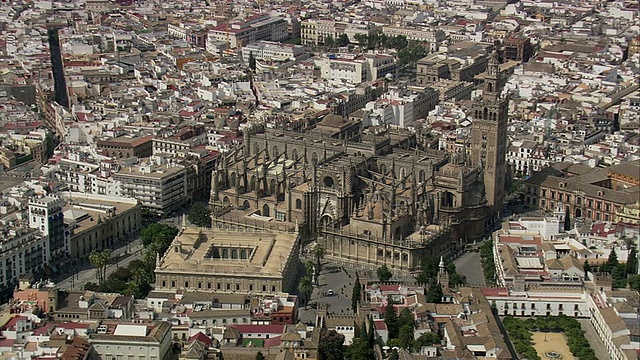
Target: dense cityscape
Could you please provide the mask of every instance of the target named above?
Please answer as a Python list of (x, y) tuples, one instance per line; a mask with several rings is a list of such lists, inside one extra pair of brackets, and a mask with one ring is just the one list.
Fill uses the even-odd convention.
[(134, 360), (324, 360), (529, 359), (632, 360), (640, 358), (640, 91), (640, 6), (635, 1), (461, 0), (247, 0), (10, 0), (0, 8), (0, 359)]

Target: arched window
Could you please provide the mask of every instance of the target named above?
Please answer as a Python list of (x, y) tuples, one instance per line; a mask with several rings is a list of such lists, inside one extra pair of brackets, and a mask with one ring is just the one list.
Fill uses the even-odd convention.
[(228, 258), (229, 256), (229, 254), (228, 249), (223, 249), (222, 254), (222, 258)]
[(297, 209), (301, 209), (302, 207), (302, 201), (300, 199), (296, 199), (295, 202), (295, 208)]
[(276, 183), (275, 179), (272, 179), (270, 182), (270, 190), (269, 188), (270, 194), (275, 194), (276, 192)]
[(244, 249), (240, 251), (240, 258), (243, 259), (247, 259), (247, 250)]
[(231, 252), (231, 258), (233, 259), (237, 259), (238, 257), (238, 253), (236, 249), (233, 249)]

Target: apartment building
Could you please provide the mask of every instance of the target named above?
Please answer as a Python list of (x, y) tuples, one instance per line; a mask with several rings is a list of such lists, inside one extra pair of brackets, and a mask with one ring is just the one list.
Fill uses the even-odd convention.
[(305, 50), (303, 46), (290, 44), (285, 44), (268, 41), (259, 41), (257, 42), (248, 44), (242, 48), (242, 58), (245, 63), (248, 63), (251, 55), (257, 60), (264, 61), (284, 61), (295, 60), (305, 54)]
[(333, 81), (340, 81), (352, 84), (359, 84), (363, 82), (374, 80), (387, 76), (389, 74), (396, 76), (397, 64), (393, 56), (375, 54), (368, 54), (359, 57), (354, 54), (343, 54), (339, 57), (328, 57), (318, 61), (321, 71), (321, 77), (326, 80)]
[(140, 201), (142, 206), (156, 210), (163, 213), (169, 212), (183, 205), (187, 200), (187, 186), (186, 167), (182, 165), (165, 163), (158, 164), (148, 159), (141, 163), (122, 167), (119, 171), (113, 174), (113, 179), (121, 183), (123, 196), (134, 198)]
[(64, 264), (69, 253), (69, 245), (64, 232), (63, 210), (64, 200), (58, 196), (38, 196), (30, 200), (28, 204), (29, 227), (38, 230), (40, 234), (48, 239), (47, 252), (48, 250), (48, 258), (50, 262), (57, 265)]
[(369, 35), (376, 31), (376, 28), (373, 24), (367, 23), (362, 24), (358, 23), (350, 23), (331, 20), (319, 19), (308, 19), (301, 22), (301, 36), (302, 44), (312, 46), (323, 44), (328, 37), (336, 39), (342, 34), (346, 34), (350, 42), (357, 43), (356, 35)]
[(285, 19), (281, 17), (272, 17), (269, 15), (256, 15), (246, 20), (245, 22), (219, 25), (209, 30), (206, 42), (211, 43), (219, 41), (224, 41), (228, 43), (228, 47), (234, 49), (241, 48), (247, 44), (257, 41), (264, 40), (277, 42), (284, 40), (288, 37), (288, 33), (287, 29), (288, 25)]
[(412, 27), (388, 26), (382, 27), (382, 33), (388, 36), (404, 36), (407, 40), (411, 40), (423, 42), (427, 42), (429, 51), (437, 51), (439, 46), (447, 37), (445, 33), (441, 30), (435, 30), (426, 28)]
[(13, 228), (4, 227), (2, 231), (2, 238), (0, 241), (0, 294), (2, 297), (9, 296), (18, 283), (20, 278), (27, 275), (32, 275), (36, 276), (44, 274), (45, 269), (49, 266), (49, 239), (47, 235), (43, 235), (39, 230), (21, 227)]
[(510, 146), (507, 153), (507, 161), (510, 165), (516, 176), (523, 177), (529, 176), (534, 172), (541, 170), (549, 165), (549, 160), (546, 158), (544, 149), (540, 148), (537, 142), (526, 140), (521, 141), (514, 141)]
[(98, 152), (118, 159), (132, 157), (148, 157), (152, 155), (152, 143), (153, 135), (147, 136), (121, 136), (109, 139), (98, 139), (96, 142)]

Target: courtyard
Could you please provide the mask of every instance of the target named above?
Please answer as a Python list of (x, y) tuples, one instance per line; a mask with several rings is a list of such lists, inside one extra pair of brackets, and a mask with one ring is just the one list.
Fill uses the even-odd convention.
[(567, 344), (563, 333), (547, 332), (532, 332), (533, 336), (532, 339), (534, 348), (542, 360), (569, 360), (574, 358)]

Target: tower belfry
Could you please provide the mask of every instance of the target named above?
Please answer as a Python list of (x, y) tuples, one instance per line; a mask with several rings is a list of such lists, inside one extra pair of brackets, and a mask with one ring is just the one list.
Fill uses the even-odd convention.
[(485, 76), (482, 99), (476, 100), (472, 109), (473, 122), (470, 141), (472, 166), (479, 166), (485, 169), (483, 173), (487, 203), (492, 209), (494, 213), (501, 210), (504, 202), (506, 182), (506, 161), (508, 110), (508, 98), (501, 95), (504, 85), (504, 78), (500, 68), (498, 53), (495, 50), (491, 53)]

